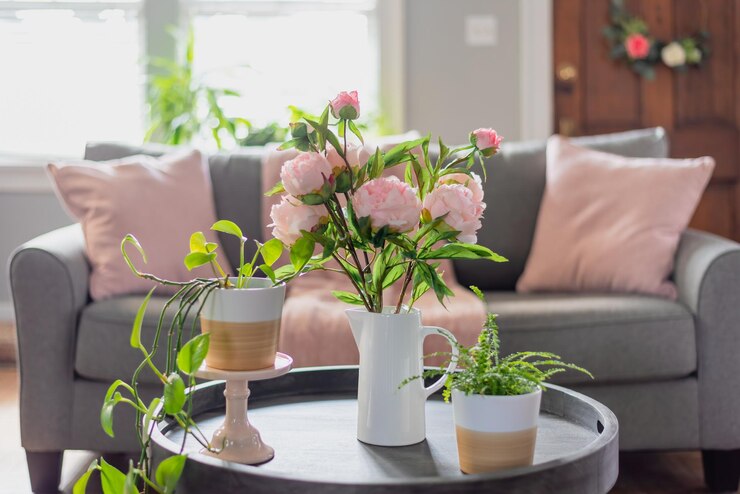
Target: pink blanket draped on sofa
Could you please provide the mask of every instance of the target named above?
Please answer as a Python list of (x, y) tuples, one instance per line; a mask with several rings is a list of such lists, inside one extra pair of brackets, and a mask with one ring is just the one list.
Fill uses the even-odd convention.
[[(295, 367), (327, 365), (357, 364), (359, 357), (344, 311), (351, 307), (333, 297), (331, 290), (355, 291), (348, 279), (340, 274), (326, 271), (314, 271), (292, 281), (288, 287), (281, 327), (280, 350), (293, 356)], [(447, 309), (440, 304), (433, 293), (427, 293), (414, 305), (422, 311), (423, 324), (443, 327), (453, 332), (461, 344), (470, 345), (475, 341), (485, 319), (486, 310), (484, 304), (470, 291), (457, 282), (451, 261), (443, 261), (444, 279), (455, 295), (446, 302)], [(284, 162), (296, 156), (296, 150), (282, 151), (273, 150), (265, 155), (262, 172), (262, 187), (266, 192), (279, 181), (280, 170)], [(263, 239), (271, 238), (270, 219), (270, 208), (280, 200), (280, 196), (262, 197), (262, 217)], [(443, 336), (433, 336), (426, 339), (424, 347), (425, 353), (450, 350)], [(394, 286), (385, 291), (385, 298), (391, 303), (397, 302), (400, 286)], [(427, 361), (436, 365), (441, 362), (438, 358)]]

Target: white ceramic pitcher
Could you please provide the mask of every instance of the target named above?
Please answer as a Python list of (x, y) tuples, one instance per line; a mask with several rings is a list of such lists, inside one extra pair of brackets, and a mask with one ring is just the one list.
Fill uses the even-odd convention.
[[(444, 376), (427, 388), (419, 378), (400, 388), (401, 382), (409, 377), (421, 375), (423, 368), (423, 341), (426, 336), (434, 334), (445, 336), (452, 342), (457, 342), (452, 333), (443, 328), (421, 325), (421, 311), (414, 309), (393, 315), (394, 308), (387, 307), (382, 313), (372, 313), (362, 309), (350, 309), (346, 311), (360, 355), (358, 390), (358, 411), (357, 438), (364, 443), (382, 446), (403, 446), (418, 443), (425, 439), (425, 400), (444, 385)], [(457, 364), (453, 361), (447, 368), (448, 373), (453, 371)], [(457, 347), (451, 344), (453, 356), (457, 357)]]

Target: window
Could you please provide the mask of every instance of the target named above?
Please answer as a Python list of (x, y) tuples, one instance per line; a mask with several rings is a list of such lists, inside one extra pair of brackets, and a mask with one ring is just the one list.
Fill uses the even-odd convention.
[(364, 116), (372, 118), (378, 111), (378, 53), (376, 30), (375, 1), (357, 0), (331, 1), (281, 0), (273, 1), (247, 0), (236, 1), (190, 0), (188, 4), (195, 35), (195, 71), (211, 83), (237, 90), (242, 96), (226, 110), (238, 116), (246, 116), (258, 127), (276, 120), (287, 121), (288, 105), (295, 105), (304, 110), (318, 112), (326, 105), (328, 99), (342, 90), (359, 90)]
[[(135, 143), (141, 142), (145, 129), (146, 54), (170, 53), (172, 46), (145, 46), (144, 23), (149, 24), (148, 32), (165, 33), (177, 22), (194, 26), (196, 72), (211, 84), (238, 90), (243, 97), (223, 100), (227, 114), (248, 118), (257, 126), (274, 121), (287, 122), (289, 103), (309, 111), (319, 111), (338, 90), (360, 90), (364, 117), (371, 118), (378, 113), (379, 42), (376, 0), (174, 0), (170, 10), (157, 0), (0, 0), (0, 157), (80, 157), (86, 142), (94, 140), (116, 140)], [(321, 65), (305, 50), (311, 46), (321, 46), (327, 54)], [(152, 36), (150, 43), (169, 43), (166, 36)]]
[(71, 2), (43, 2), (16, 0), (0, 2), (0, 154), (9, 155), (80, 156), (87, 140), (113, 139), (137, 142), (141, 139), (143, 123), (142, 118), (143, 92), (138, 11), (141, 7), (138, 0), (106, 2), (92, 0)]

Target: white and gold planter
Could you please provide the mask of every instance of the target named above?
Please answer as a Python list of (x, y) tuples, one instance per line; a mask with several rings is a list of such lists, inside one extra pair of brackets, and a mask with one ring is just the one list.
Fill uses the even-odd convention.
[[(209, 296), (201, 313), (201, 331), (210, 334), (209, 350), (205, 360), (209, 368), (233, 371), (247, 371), (266, 368), (274, 365), (279, 341), (281, 316), (285, 295), (285, 285), (272, 286), (270, 279), (252, 278), (248, 284), (248, 288), (215, 289)], [(236, 284), (236, 278), (232, 278), (232, 283)]]
[(467, 395), (459, 390), (453, 389), (452, 398), (460, 467), (463, 472), (469, 474), (483, 473), (508, 468), (531, 465), (533, 461), (536, 439), (541, 397), (541, 390), (522, 395), (508, 396)]

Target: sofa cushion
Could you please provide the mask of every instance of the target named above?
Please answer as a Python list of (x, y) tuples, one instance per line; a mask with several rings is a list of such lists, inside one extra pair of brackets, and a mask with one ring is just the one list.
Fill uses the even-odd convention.
[[(232, 220), (239, 225), (249, 239), (263, 241), (261, 225), (261, 178), (262, 170), (261, 163), (265, 147), (246, 147), (233, 151), (213, 154), (209, 156), (209, 165), (217, 218)], [(116, 143), (95, 142), (86, 144), (85, 159), (96, 161), (116, 159), (137, 154), (156, 156), (171, 152), (173, 147), (156, 144), (147, 144), (143, 146), (132, 146)], [(225, 234), (219, 234), (220, 243), (234, 269), (239, 259), (239, 246), (237, 240)], [(251, 259), (256, 248), (253, 242), (248, 242), (247, 247), (247, 259)]]
[[(518, 294), (511, 292), (488, 292), (487, 297), (489, 309), (498, 314), (503, 354), (519, 351), (547, 351), (560, 355), (565, 361), (574, 363), (591, 371), (598, 382), (634, 382), (684, 377), (696, 371), (696, 347), (693, 315), (680, 303), (658, 298), (638, 295), (597, 294)], [(587, 376), (571, 371), (558, 375), (554, 381), (560, 383), (583, 383), (591, 381)]]
[[(119, 297), (92, 303), (86, 306), (81, 313), (76, 342), (75, 369), (80, 376), (89, 379), (106, 382), (112, 382), (117, 379), (130, 380), (134, 371), (142, 360), (143, 354), (129, 345), (132, 322), (144, 297), (132, 295)], [(142, 326), (141, 341), (148, 349), (153, 341), (160, 313), (167, 299), (155, 296), (151, 298)], [(176, 311), (176, 307), (171, 307), (163, 324), (163, 329), (159, 344), (159, 349), (153, 360), (158, 367), (164, 371), (167, 345), (167, 333), (172, 317)], [(145, 368), (141, 375), (141, 383), (157, 383), (156, 376), (149, 368)], [(191, 314), (184, 325), (188, 337), (193, 318)], [(200, 324), (196, 321), (195, 334), (200, 332)]]
[[(544, 141), (504, 143), (499, 153), (487, 161), (487, 179), (484, 184), (485, 200), (487, 207), (478, 236), (479, 243), (510, 259), (508, 263), (493, 264), (487, 261), (467, 260), (455, 261), (455, 270), (458, 280), (465, 286), (473, 284), (484, 290), (513, 290), (518, 279), (523, 271), (531, 246), (545, 183), (546, 145)], [(645, 157), (662, 158), (668, 155), (668, 144), (665, 131), (661, 128), (652, 128), (611, 134), (574, 138), (573, 143), (593, 149), (630, 157)]]

